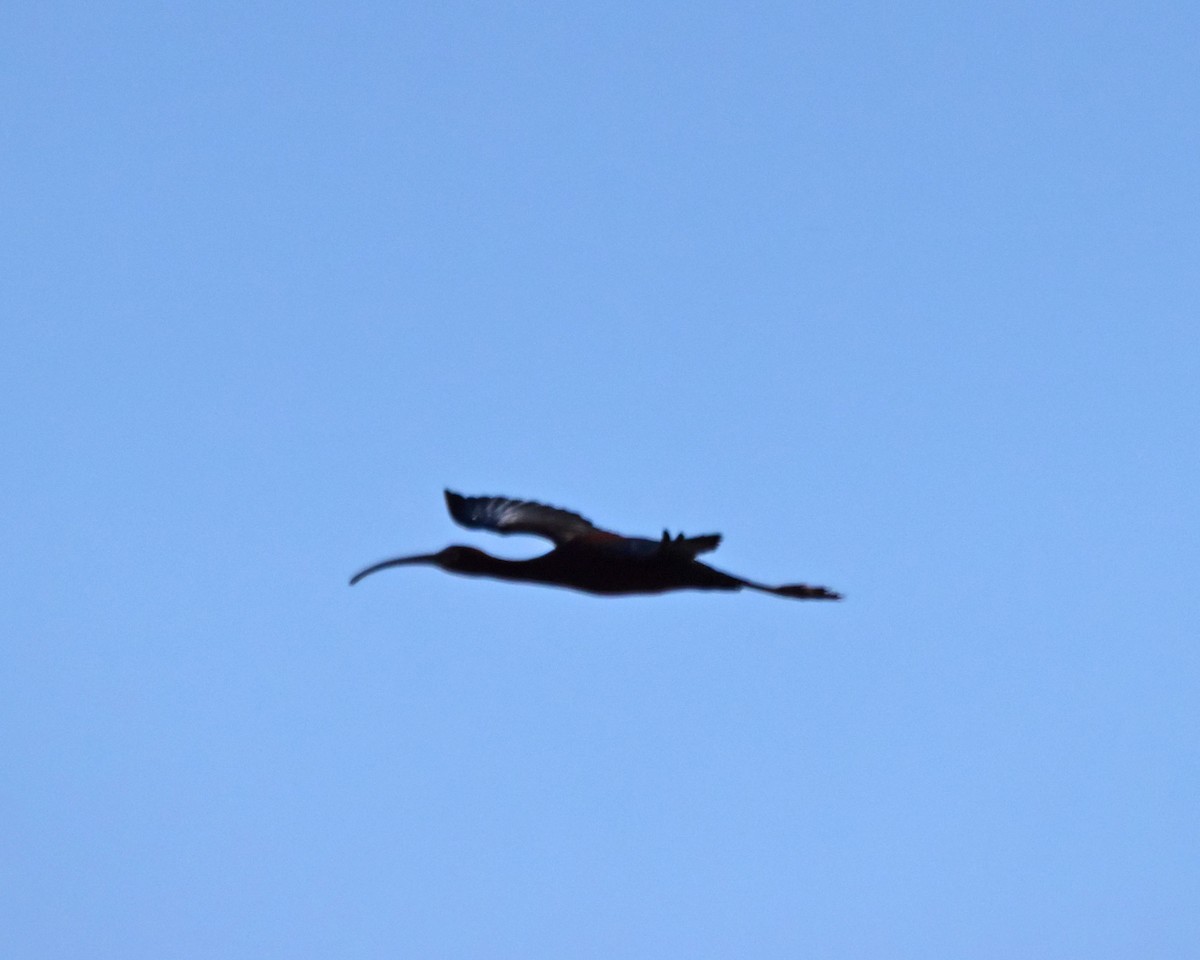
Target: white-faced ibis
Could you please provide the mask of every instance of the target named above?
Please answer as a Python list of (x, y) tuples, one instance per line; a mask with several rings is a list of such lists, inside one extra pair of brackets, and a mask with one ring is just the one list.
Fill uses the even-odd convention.
[(448, 490), (444, 492), (450, 515), (462, 526), (505, 534), (534, 534), (551, 540), (556, 546), (548, 553), (527, 560), (497, 558), (473, 547), (454, 545), (435, 553), (393, 558), (367, 567), (350, 578), (351, 586), (376, 571), (401, 565), (430, 564), (452, 573), (561, 586), (601, 595), (653, 594), (682, 589), (733, 591), (748, 588), (780, 596), (802, 599), (839, 600), (841, 595), (824, 587), (796, 584), (773, 587), (736, 577), (697, 561), (697, 555), (717, 548), (721, 538), (718, 534), (689, 537), (679, 534), (673, 538), (664, 530), (661, 540), (627, 537), (598, 528), (580, 515), (535, 502), (493, 497), (465, 497)]

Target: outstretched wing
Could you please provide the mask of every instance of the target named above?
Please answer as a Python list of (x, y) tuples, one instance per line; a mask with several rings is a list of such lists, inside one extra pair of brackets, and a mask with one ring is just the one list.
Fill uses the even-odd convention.
[(544, 537), (559, 545), (583, 537), (593, 537), (599, 539), (616, 538), (620, 535), (601, 530), (584, 517), (562, 509), (535, 502), (497, 497), (467, 497), (446, 489), (445, 496), (450, 514), (457, 523), (468, 528), (489, 530), (501, 534), (532, 534)]

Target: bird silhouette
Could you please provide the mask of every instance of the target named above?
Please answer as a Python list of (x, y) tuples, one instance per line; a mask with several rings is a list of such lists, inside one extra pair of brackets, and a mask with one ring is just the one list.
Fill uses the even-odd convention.
[(452, 518), (464, 527), (504, 534), (532, 534), (552, 540), (554, 548), (546, 554), (525, 560), (501, 559), (469, 546), (452, 545), (436, 553), (391, 558), (364, 568), (349, 580), (351, 586), (377, 571), (402, 565), (427, 564), (458, 574), (559, 586), (599, 595), (655, 594), (684, 589), (736, 591), (744, 588), (796, 599), (840, 600), (841, 595), (824, 587), (799, 584), (771, 587), (722, 572), (697, 560), (697, 555), (717, 549), (722, 537), (718, 534), (686, 537), (682, 534), (673, 537), (664, 529), (661, 539), (628, 537), (600, 529), (578, 514), (536, 502), (496, 497), (466, 497), (446, 489), (445, 500)]

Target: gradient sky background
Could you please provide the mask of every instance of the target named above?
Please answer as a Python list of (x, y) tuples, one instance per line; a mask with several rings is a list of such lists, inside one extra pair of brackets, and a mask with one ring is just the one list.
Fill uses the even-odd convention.
[[(1200, 950), (1200, 602), (1200, 349), (1200, 9), (1193, 3), (35, 3), (18, 0), (0, 14), (2, 285), (0, 506), (7, 565), (0, 611), (1, 955), (17, 958), (1013, 958), (1184, 958)], [(350, 573), (381, 557), (462, 541), (526, 557), (540, 544), (456, 529), (442, 506), (441, 489), (547, 499), (626, 533), (724, 532), (714, 564), (765, 581), (809, 580), (845, 591), (844, 604), (803, 604), (749, 593), (615, 600), (402, 569), (347, 588)]]

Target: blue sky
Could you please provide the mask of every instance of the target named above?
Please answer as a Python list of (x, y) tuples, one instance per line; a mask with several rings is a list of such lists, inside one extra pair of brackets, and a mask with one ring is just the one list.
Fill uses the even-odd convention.
[[(2, 281), (0, 500), (9, 561), (1, 613), (2, 953), (25, 958), (492, 957), (1190, 957), (1200, 941), (1197, 717), (1200, 218), (1197, 9), (1189, 3), (209, 4), (13, 2), (0, 30)], [(349, 573), (381, 557), (465, 542), (525, 557), (540, 545), (454, 528), (440, 499), (442, 487), (556, 502), (625, 533), (724, 532), (715, 565), (767, 582), (813, 581), (846, 592), (844, 604), (805, 604), (747, 593), (610, 600), (404, 569), (347, 588)]]

